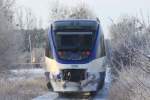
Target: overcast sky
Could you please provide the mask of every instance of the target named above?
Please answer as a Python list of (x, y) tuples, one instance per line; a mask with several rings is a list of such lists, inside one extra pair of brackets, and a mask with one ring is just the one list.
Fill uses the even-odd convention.
[[(111, 22), (110, 19), (114, 19), (115, 20), (119, 17), (123, 15), (131, 15), (135, 16), (140, 15), (140, 11), (142, 11), (144, 16), (150, 15), (150, 0), (59, 0), (61, 3), (65, 5), (66, 4), (73, 6), (73, 5), (81, 3), (82, 1), (88, 3), (88, 4), (93, 11), (98, 15), (101, 20), (102, 24), (106, 29), (107, 27), (110, 23)], [(17, 0), (17, 5), (26, 7), (31, 8), (34, 13), (37, 17), (42, 18), (44, 26), (48, 25), (48, 9), (49, 9), (51, 5), (51, 1), (56, 1), (54, 0)]]

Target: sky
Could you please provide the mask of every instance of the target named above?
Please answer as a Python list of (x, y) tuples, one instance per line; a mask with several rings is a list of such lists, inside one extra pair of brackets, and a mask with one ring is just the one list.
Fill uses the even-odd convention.
[[(111, 19), (116, 20), (120, 17), (126, 15), (137, 16), (141, 17), (141, 12), (146, 18), (149, 14), (150, 16), (150, 0), (58, 0), (64, 5), (68, 5), (73, 6), (79, 4), (83, 2), (86, 2), (92, 10), (93, 11), (97, 14), (96, 15), (100, 18), (102, 26), (104, 26), (104, 30), (107, 30), (108, 27), (111, 23)], [(37, 17), (42, 19), (43, 21), (43, 27), (46, 27), (49, 23), (48, 19), (49, 13), (48, 15), (48, 10), (52, 4), (53, 1), (56, 1), (54, 0), (17, 0), (16, 4), (19, 6), (21, 6), (25, 7), (30, 8)]]

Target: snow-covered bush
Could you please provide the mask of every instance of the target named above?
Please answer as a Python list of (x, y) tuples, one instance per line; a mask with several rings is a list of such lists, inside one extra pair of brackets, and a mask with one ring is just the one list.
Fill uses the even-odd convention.
[(112, 86), (110, 90), (110, 100), (149, 100), (150, 92), (150, 82), (149, 84), (150, 78), (150, 61), (147, 55), (150, 54), (150, 35), (149, 26), (147, 26), (141, 21), (135, 17), (128, 17), (122, 19), (117, 23), (113, 23), (113, 24), (110, 29), (110, 31), (112, 38), (112, 56), (111, 58), (113, 67), (112, 70), (115, 81), (112, 84)]
[(115, 69), (120, 70), (122, 65), (125, 66), (131, 65), (135, 65), (140, 64), (136, 61), (141, 57), (141, 53), (142, 55), (146, 55), (150, 54), (150, 49), (149, 51), (150, 45), (150, 34), (149, 27), (145, 26), (140, 20), (134, 17), (127, 17), (122, 19), (117, 23), (113, 23), (113, 24), (110, 28), (110, 33), (112, 38), (111, 43), (112, 41), (112, 58), (111, 58), (114, 65)]

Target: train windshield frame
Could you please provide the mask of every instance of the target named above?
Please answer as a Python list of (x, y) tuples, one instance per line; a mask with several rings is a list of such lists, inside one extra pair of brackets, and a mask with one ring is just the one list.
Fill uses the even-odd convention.
[[(88, 22), (89, 21), (84, 21), (84, 23), (78, 22), (71, 23), (65, 22), (57, 22), (57, 25), (55, 22), (55, 25), (53, 27), (53, 31), (54, 45), (55, 43), (56, 50), (60, 58), (61, 58), (64, 60), (81, 60), (89, 57), (90, 55), (90, 54), (87, 56), (81, 56), (83, 52), (88, 52), (92, 54), (92, 50), (94, 46), (94, 43), (96, 39), (97, 26), (98, 26), (97, 22), (92, 21)], [(62, 57), (59, 55), (59, 52), (63, 52), (64, 55), (67, 55), (67, 57), (64, 56)], [(71, 54), (77, 55), (75, 56), (80, 55), (77, 57), (73, 57), (73, 56), (69, 58), (68, 55), (73, 55)]]

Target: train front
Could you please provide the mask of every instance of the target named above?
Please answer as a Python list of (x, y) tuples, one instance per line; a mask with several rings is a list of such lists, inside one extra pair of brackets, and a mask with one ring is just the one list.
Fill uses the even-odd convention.
[(100, 25), (98, 21), (94, 20), (63, 20), (59, 21), (55, 21), (51, 26), (50, 33), (49, 31), (48, 38), (48, 52), (50, 52), (50, 56), (46, 56), (46, 71), (51, 73), (47, 76), (54, 91), (57, 92), (94, 92), (101, 88), (102, 88), (105, 78), (105, 73), (106, 69), (104, 64), (106, 60), (104, 40), (103, 32), (102, 34), (101, 30)]

